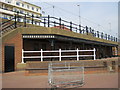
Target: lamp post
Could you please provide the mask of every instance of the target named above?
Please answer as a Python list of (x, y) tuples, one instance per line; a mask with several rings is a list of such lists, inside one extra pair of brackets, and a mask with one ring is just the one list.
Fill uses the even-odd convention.
[(78, 3), (77, 7), (78, 5), (79, 13), (79, 33), (81, 33), (81, 22), (80, 11), (80, 5)]
[(45, 11), (42, 11), (42, 14), (45, 15)]
[(54, 16), (54, 10), (55, 6), (53, 4), (52, 8), (53, 6), (53, 18)]
[(111, 36), (111, 23), (109, 23), (109, 28), (110, 34)]
[(80, 12), (80, 5), (78, 3), (77, 7), (78, 5), (79, 13), (79, 25), (81, 25), (81, 21)]

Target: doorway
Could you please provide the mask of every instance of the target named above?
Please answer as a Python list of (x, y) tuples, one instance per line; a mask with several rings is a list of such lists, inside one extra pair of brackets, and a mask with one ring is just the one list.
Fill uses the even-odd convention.
[(5, 50), (4, 56), (5, 54), (5, 61), (4, 66), (5, 70), (4, 71), (6, 72), (10, 72), (14, 71), (14, 46), (5, 46), (4, 50)]

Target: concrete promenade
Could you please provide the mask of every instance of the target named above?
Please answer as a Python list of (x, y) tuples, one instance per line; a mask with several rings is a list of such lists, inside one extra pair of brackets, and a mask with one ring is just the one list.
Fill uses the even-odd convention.
[[(30, 76), (27, 76), (25, 75), (25, 71), (15, 71), (17, 72), (5, 73), (3, 74), (2, 79), (2, 88), (50, 88), (49, 84), (48, 83), (48, 77), (47, 73), (46, 75)], [(118, 73), (100, 73), (98, 74), (85, 74), (85, 85), (82, 87), (79, 88), (118, 88)]]

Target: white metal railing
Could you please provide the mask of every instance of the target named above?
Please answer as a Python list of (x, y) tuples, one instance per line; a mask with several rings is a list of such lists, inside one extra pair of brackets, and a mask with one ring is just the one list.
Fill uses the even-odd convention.
[[(64, 57), (77, 57), (77, 61), (79, 61), (79, 57), (94, 57), (94, 60), (96, 60), (96, 57), (95, 50), (96, 52), (95, 48), (92, 50), (79, 50), (78, 48), (75, 50), (60, 50), (62, 49), (57, 50), (47, 51), (43, 51), (43, 49), (40, 50), (42, 51), (24, 51), (22, 48), (22, 62), (20, 63), (24, 63), (24, 59), (27, 58), (40, 58), (42, 63), (43, 59), (44, 58), (53, 58), (58, 57), (60, 62), (63, 56)], [(42, 54), (46, 52), (47, 53), (53, 53), (51, 52), (59, 53), (59, 56), (45, 56)], [(24, 56), (24, 53), (41, 53), (41, 55), (39, 56)], [(77, 52), (77, 54), (75, 55), (63, 55), (62, 57), (62, 52)], [(79, 55), (79, 52), (93, 52), (93, 55)]]

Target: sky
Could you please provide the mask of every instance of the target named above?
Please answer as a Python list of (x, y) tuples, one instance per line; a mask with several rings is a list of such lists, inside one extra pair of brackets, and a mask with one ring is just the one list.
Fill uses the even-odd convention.
[[(36, 5), (41, 7), (41, 14), (43, 10), (44, 11), (43, 16), (45, 15), (46, 16), (48, 15), (58, 17), (58, 18), (60, 17), (65, 20), (75, 22), (73, 23), (79, 24), (79, 14), (80, 16), (80, 21), (83, 26), (87, 26), (92, 28), (93, 29), (97, 30), (101, 32), (108, 33), (106, 34), (112, 35), (117, 37), (118, 33), (118, 0), (104, 0), (104, 2), (102, 2), (102, 0), (84, 0), (85, 1), (81, 0), (56, 0), (42, 0), (24, 0), (30, 3), (32, 3)], [(81, 6), (76, 6), (79, 5)], [(54, 9), (53, 7), (54, 5)]]

